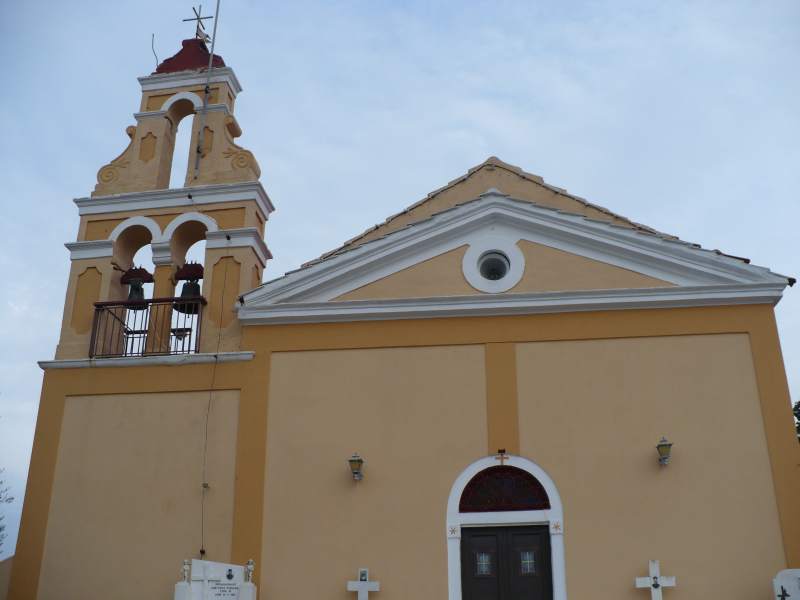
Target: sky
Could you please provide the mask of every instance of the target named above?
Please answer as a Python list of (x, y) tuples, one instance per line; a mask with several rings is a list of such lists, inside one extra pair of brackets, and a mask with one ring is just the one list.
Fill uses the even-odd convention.
[[(256, 154), (262, 170), (261, 180), (277, 209), (267, 225), (266, 241), (275, 257), (264, 273), (268, 280), (296, 267), (416, 201), (493, 155), (543, 177), (546, 181), (651, 227), (739, 256), (787, 275), (800, 276), (797, 227), (800, 216), (800, 76), (800, 4), (796, 0), (693, 2), (624, 1), (322, 1), (222, 0), (216, 49), (244, 85), (235, 110), (244, 135), (236, 141)], [(13, 553), (26, 478), (42, 376), (36, 360), (52, 358), (60, 326), (69, 261), (63, 242), (75, 241), (79, 216), (71, 199), (91, 194), (98, 169), (124, 150), (141, 94), (136, 76), (149, 74), (155, 66), (150, 37), (161, 60), (180, 50), (180, 40), (194, 35), (189, 0), (51, 2), (9, 2), (0, 21), (0, 42), (6, 91), (0, 95), (0, 152), (4, 189), (0, 227), (0, 340), (0, 467), (16, 501), (0, 508), (10, 527), (0, 558)], [(800, 285), (788, 290), (776, 310), (792, 398), (800, 400)]]

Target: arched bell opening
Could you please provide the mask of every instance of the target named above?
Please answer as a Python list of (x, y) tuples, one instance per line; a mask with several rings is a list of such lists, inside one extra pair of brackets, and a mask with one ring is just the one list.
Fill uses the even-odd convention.
[(195, 104), (194, 99), (182, 98), (172, 103), (167, 110), (166, 117), (170, 124), (170, 144), (168, 166), (170, 174), (168, 188), (178, 188), (185, 187), (190, 178), (190, 174), (194, 167), (195, 149), (192, 142), (194, 128)]
[[(206, 242), (206, 234), (211, 229), (216, 230), (216, 222), (208, 216), (199, 213), (185, 214), (177, 219), (167, 227), (165, 234), (169, 236), (171, 254), (176, 268), (175, 278), (177, 286), (175, 296), (189, 300), (202, 296), (203, 285)], [(175, 307), (176, 311), (187, 314), (197, 310), (197, 305), (190, 303), (177, 303)]]
[[(139, 249), (134, 256), (132, 262), (132, 267), (120, 278), (124, 286), (125, 281), (135, 281), (141, 278), (143, 299), (152, 299), (154, 296), (154, 280), (155, 266), (153, 262), (152, 248), (148, 243)], [(128, 287), (128, 300), (135, 300), (131, 297), (135, 292), (134, 287), (129, 282)]]
[[(200, 273), (204, 273), (205, 263), (206, 241), (204, 238), (193, 243), (185, 253), (185, 258), (183, 262), (183, 266), (198, 265), (201, 269)], [(204, 284), (204, 277), (202, 277), (198, 282), (199, 285), (198, 290), (201, 296), (203, 294)], [(193, 271), (197, 272), (196, 267)]]
[(100, 356), (108, 357), (140, 355), (144, 352), (150, 318), (149, 301), (153, 295), (155, 267), (153, 263), (151, 243), (161, 235), (160, 229), (156, 222), (146, 217), (139, 216), (126, 219), (113, 230), (109, 237), (113, 242), (112, 273), (107, 297), (95, 304), (92, 332), (89, 352), (91, 357)]
[(181, 223), (171, 232), (170, 243), (170, 248), (174, 265), (180, 266), (189, 261), (203, 263), (204, 259), (205, 242), (206, 234), (209, 230), (209, 225), (205, 222), (195, 219), (190, 219)]
[[(153, 232), (143, 224), (133, 224), (117, 235), (114, 241), (113, 260), (117, 274), (112, 281), (109, 290), (109, 300), (127, 300), (134, 293), (138, 299), (151, 298), (153, 289), (152, 276), (155, 269), (152, 258), (152, 250), (150, 245), (153, 239)], [(151, 277), (130, 276), (135, 267), (143, 268)]]

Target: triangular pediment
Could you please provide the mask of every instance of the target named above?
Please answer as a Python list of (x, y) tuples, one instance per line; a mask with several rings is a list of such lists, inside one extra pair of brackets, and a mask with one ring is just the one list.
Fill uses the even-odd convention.
[[(647, 288), (672, 286), (669, 282), (596, 260), (533, 242), (521, 237), (515, 244), (525, 263), (518, 281), (514, 282), (505, 293), (528, 293), (583, 290)], [(457, 296), (485, 294), (484, 290), (472, 286), (464, 274), (465, 262), (469, 260), (470, 245), (466, 244), (334, 298), (337, 301)]]
[(545, 182), (543, 178), (492, 156), (480, 164), (471, 168), (463, 175), (429, 193), (426, 197), (349, 240), (339, 247), (324, 254), (323, 259), (354, 248), (364, 243), (370, 242), (439, 213), (475, 199), (488, 189), (499, 189), (515, 199), (532, 203), (545, 208), (550, 208), (627, 228), (655, 233), (660, 233), (649, 227), (632, 221), (626, 217)]
[[(602, 292), (607, 298), (624, 292), (639, 297), (688, 299), (697, 289), (713, 292), (705, 303), (713, 303), (722, 291), (755, 292), (759, 299), (779, 296), (788, 279), (760, 267), (662, 235), (540, 206), (490, 189), (472, 201), (464, 203), (295, 271), (245, 294), (239, 316), (244, 320), (260, 318), (279, 307), (309, 306), (338, 305), (356, 307), (371, 302), (386, 305), (396, 300), (405, 306), (419, 299), (475, 296), (458, 302), (518, 302), (522, 297), (553, 296), (576, 298)], [(510, 260), (509, 278), (496, 283), (482, 281), (475, 265), (480, 257), (496, 249)], [(364, 296), (364, 290), (377, 288), (394, 278), (394, 289), (406, 288), (404, 293), (378, 292)], [(454, 282), (460, 277), (464, 280), (452, 289), (438, 268), (449, 269)], [(391, 318), (391, 308), (386, 308), (383, 318)], [(539, 260), (554, 262), (543, 268)], [(549, 287), (544, 281), (549, 277), (553, 283)], [(568, 285), (558, 283), (559, 275)]]

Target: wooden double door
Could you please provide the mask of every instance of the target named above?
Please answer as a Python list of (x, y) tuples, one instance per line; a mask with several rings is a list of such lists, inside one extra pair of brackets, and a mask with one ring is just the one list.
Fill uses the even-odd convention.
[(461, 548), (462, 600), (553, 600), (549, 527), (545, 526), (507, 526), (509, 527), (462, 527)]

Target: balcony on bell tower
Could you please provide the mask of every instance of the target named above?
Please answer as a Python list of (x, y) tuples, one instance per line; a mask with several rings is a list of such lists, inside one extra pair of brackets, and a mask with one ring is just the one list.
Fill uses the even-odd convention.
[[(234, 142), (243, 133), (234, 115), (235, 102), (242, 88), (234, 72), (219, 55), (212, 56), (203, 38), (184, 39), (180, 52), (160, 63), (154, 73), (138, 78), (142, 94), (134, 124), (125, 129), (129, 142), (122, 153), (98, 170), (96, 186), (90, 196), (74, 200), (81, 216), (77, 241), (66, 244), (72, 260), (59, 345), (55, 357), (65, 359), (134, 357), (238, 350), (240, 333), (235, 304), (240, 295), (258, 285), (270, 254), (263, 239), (266, 222), (274, 207), (259, 180), (260, 168), (252, 153)], [(187, 156), (175, 156), (178, 127), (190, 127)], [(174, 161), (187, 165), (178, 182), (169, 183)]]

